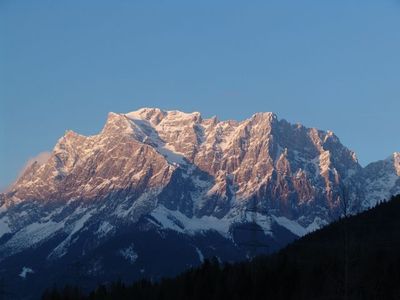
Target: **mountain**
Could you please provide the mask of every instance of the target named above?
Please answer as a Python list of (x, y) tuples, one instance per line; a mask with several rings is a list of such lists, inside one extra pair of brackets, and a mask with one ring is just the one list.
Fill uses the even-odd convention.
[(400, 153), (397, 152), (387, 158), (387, 159), (369, 164), (363, 171), (361, 176), (363, 179), (365, 194), (367, 195), (364, 201), (364, 206), (370, 206), (374, 205), (379, 201), (386, 198), (387, 199), (389, 195), (395, 195), (400, 194)]
[(400, 196), (381, 204), (376, 207), (358, 215), (343, 219), (300, 239), (274, 255), (258, 257), (250, 261), (233, 264), (221, 264), (215, 259), (205, 261), (200, 267), (191, 269), (173, 279), (164, 279), (159, 282), (142, 281), (127, 285), (117, 281), (107, 286), (101, 285), (87, 296), (80, 295), (79, 290), (70, 287), (60, 291), (50, 290), (44, 294), (43, 300), (61, 299), (56, 296), (76, 296), (72, 299), (82, 300), (111, 299), (172, 299), (176, 300), (217, 299), (274, 299), (278, 300), (327, 299), (364, 299), (399, 299), (400, 287), (398, 283), (400, 278)]
[(399, 183), (398, 153), (391, 159), (362, 168), (358, 163), (355, 154), (342, 145), (334, 133), (291, 124), (272, 113), (258, 113), (243, 121), (220, 121), (215, 117), (204, 120), (200, 114), (145, 108), (126, 114), (110, 113), (102, 132), (93, 136), (85, 136), (69, 131), (58, 141), (47, 161), (32, 163), (7, 192), (0, 195), (0, 276), (8, 279), (11, 291), (26, 285), (26, 291), (39, 290), (53, 282), (73, 282), (77, 279), (89, 288), (98, 282), (112, 280), (118, 277), (128, 280), (176, 275), (186, 268), (200, 264), (207, 257), (216, 256), (223, 261), (237, 261), (262, 253), (274, 252), (301, 236), (333, 221), (343, 214), (343, 202), (350, 212), (357, 212), (398, 191)]

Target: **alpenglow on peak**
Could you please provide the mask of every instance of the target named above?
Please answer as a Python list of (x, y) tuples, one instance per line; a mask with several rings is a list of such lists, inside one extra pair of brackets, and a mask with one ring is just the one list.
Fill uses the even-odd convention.
[[(34, 282), (51, 286), (49, 279), (59, 275), (58, 282), (75, 276), (64, 266), (75, 264), (77, 260), (87, 262), (86, 274), (95, 271), (119, 278), (121, 269), (130, 281), (145, 275), (151, 277), (177, 274), (189, 265), (195, 266), (206, 257), (218, 256), (223, 261), (242, 260), (255, 255), (254, 249), (245, 246), (250, 222), (268, 245), (263, 253), (276, 251), (295, 239), (336, 219), (342, 214), (343, 191), (347, 189), (350, 213), (360, 211), (400, 191), (400, 153), (363, 168), (358, 164), (356, 154), (341, 144), (339, 138), (331, 132), (289, 123), (272, 113), (257, 113), (242, 121), (220, 121), (215, 117), (203, 118), (199, 112), (187, 113), (174, 110), (169, 111), (156, 108), (144, 108), (128, 113), (110, 113), (100, 134), (85, 136), (69, 130), (60, 138), (51, 153), (40, 163), (31, 163), (8, 191), (0, 195), (0, 277), (11, 274), (16, 279), (25, 267), (33, 270), (22, 283)], [(176, 259), (176, 249), (185, 254)], [(59, 274), (53, 270), (66, 270)]]

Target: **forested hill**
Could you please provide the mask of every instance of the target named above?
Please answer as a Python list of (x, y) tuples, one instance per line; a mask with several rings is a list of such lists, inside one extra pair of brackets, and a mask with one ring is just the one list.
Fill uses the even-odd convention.
[[(80, 298), (83, 299), (238, 299), (400, 299), (400, 195), (358, 215), (342, 219), (300, 239), (274, 255), (257, 258), (250, 262), (220, 265), (216, 259), (206, 260), (201, 267), (188, 271), (173, 279), (165, 279), (160, 282), (141, 281), (127, 286), (121, 283), (116, 283), (107, 286), (101, 285), (88, 296)], [(60, 291), (52, 290), (45, 293), (42, 299), (75, 299), (80, 297), (77, 288), (67, 287)]]

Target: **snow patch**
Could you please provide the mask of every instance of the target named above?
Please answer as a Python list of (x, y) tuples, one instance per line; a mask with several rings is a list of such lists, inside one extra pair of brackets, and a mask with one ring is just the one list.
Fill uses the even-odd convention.
[(212, 230), (216, 231), (220, 233), (225, 236), (227, 236), (229, 232), (229, 228), (233, 220), (226, 218), (219, 219), (215, 217), (211, 216), (204, 216), (200, 218), (194, 217), (190, 218), (178, 211), (172, 211), (161, 205), (160, 205), (151, 212), (151, 216), (157, 220), (165, 229), (170, 229), (182, 233), (186, 233), (192, 235), (196, 234), (198, 232)]
[(122, 203), (122, 204), (118, 206), (114, 213), (118, 217), (124, 219), (129, 216), (134, 219), (144, 213), (147, 209), (153, 205), (155, 200), (160, 192), (161, 192), (162, 188), (152, 188), (142, 193), (132, 204), (129, 198), (126, 198), (126, 203)]
[(284, 217), (279, 217), (273, 216), (273, 218), (277, 223), (283, 227), (284, 227), (299, 237), (306, 235), (308, 232), (307, 228), (305, 228), (296, 222), (297, 221), (289, 220), (288, 218)]
[(324, 220), (319, 217), (316, 217), (313, 222), (306, 227), (307, 234), (308, 233), (318, 230), (324, 226), (328, 224), (328, 222)]
[(200, 262), (203, 263), (204, 261), (204, 256), (199, 248), (195, 247), (195, 249), (199, 257)]
[(393, 173), (394, 174), (388, 174), (375, 180), (371, 181), (372, 180), (367, 180), (367, 188), (368, 192), (366, 197), (366, 201), (362, 204), (366, 207), (372, 207), (376, 205), (380, 201), (387, 200), (392, 196), (400, 193), (400, 186), (396, 186), (396, 183), (400, 178), (397, 174)]
[(0, 220), (0, 239), (4, 234), (12, 232), (11, 231), (11, 230), (8, 224), (8, 217), (2, 217)]
[[(178, 211), (172, 211), (161, 205), (160, 205), (151, 212), (151, 216), (159, 222), (163, 228), (173, 230), (180, 233), (192, 235), (207, 231), (215, 231), (217, 232), (226, 238), (231, 238), (231, 234), (230, 229), (232, 224), (236, 223), (253, 222), (253, 216), (249, 214), (236, 214), (228, 215), (220, 219), (213, 216), (194, 217), (190, 218)], [(271, 235), (271, 217), (257, 213), (255, 218), (256, 222), (264, 231), (265, 235)]]
[(2, 213), (7, 211), (7, 207), (5, 203), (4, 204), (0, 206), (0, 213)]
[[(49, 255), (48, 258), (60, 257), (64, 256), (67, 252), (67, 248), (75, 241), (73, 240), (72, 239), (73, 235), (78, 232), (83, 228), (85, 224), (92, 216), (94, 212), (94, 209), (86, 212), (82, 215), (73, 223), (71, 228), (70, 229), (68, 237), (61, 242)], [(79, 213), (84, 209), (80, 206), (76, 211), (75, 213)]]
[(143, 142), (152, 144), (156, 146), (155, 148), (161, 155), (165, 157), (167, 161), (174, 165), (182, 165), (186, 164), (186, 162), (183, 154), (177, 151), (174, 146), (165, 142), (160, 138), (158, 130), (147, 120), (141, 115), (141, 110), (137, 111), (126, 114), (126, 115), (136, 127), (137, 129), (141, 131), (140, 134), (145, 137)]
[(104, 221), (99, 226), (98, 230), (96, 231), (96, 235), (100, 238), (107, 236), (107, 234), (113, 230), (114, 226), (109, 223), (110, 222)]
[(138, 255), (135, 251), (134, 248), (134, 244), (133, 244), (128, 247), (120, 250), (119, 253), (121, 256), (127, 260), (132, 264), (134, 264), (138, 257)]
[(19, 275), (20, 277), (24, 279), (26, 278), (28, 274), (32, 274), (35, 273), (34, 270), (28, 267), (23, 267)]
[(12, 253), (16, 253), (23, 249), (33, 246), (37, 245), (41, 242), (50, 238), (51, 237), (64, 227), (64, 222), (57, 223), (52, 221), (48, 221), (46, 222), (36, 222), (29, 225), (24, 228), (16, 233), (10, 240), (6, 242), (5, 247), (10, 249)]

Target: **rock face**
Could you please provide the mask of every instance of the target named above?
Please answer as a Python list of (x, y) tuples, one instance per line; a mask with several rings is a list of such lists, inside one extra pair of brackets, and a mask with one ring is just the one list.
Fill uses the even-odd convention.
[[(0, 268), (15, 276), (25, 267), (34, 270), (22, 279), (23, 283), (44, 282), (36, 287), (61, 281), (68, 282), (72, 271), (66, 271), (63, 275), (56, 271), (75, 261), (88, 263), (79, 271), (88, 278), (88, 285), (120, 275), (128, 279), (173, 275), (192, 265), (198, 264), (204, 257), (217, 255), (221, 260), (239, 260), (260, 252), (269, 252), (278, 249), (299, 236), (330, 222), (342, 214), (344, 186), (349, 193), (345, 199), (353, 212), (366, 208), (381, 199), (400, 192), (400, 154), (396, 153), (390, 159), (372, 164), (363, 169), (358, 163), (355, 154), (342, 145), (333, 133), (291, 124), (271, 113), (258, 113), (244, 121), (219, 121), (215, 118), (203, 119), (200, 114), (146, 108), (126, 114), (110, 113), (103, 129), (98, 135), (88, 137), (69, 131), (60, 139), (45, 164), (33, 163), (15, 183), (7, 194), (0, 194)], [(180, 257), (173, 259), (176, 249), (181, 249)], [(11, 285), (18, 286), (21, 282), (11, 280)], [(29, 261), (33, 254), (38, 257)]]
[(387, 159), (369, 164), (362, 172), (360, 177), (362, 184), (363, 182), (366, 197), (364, 199), (363, 206), (371, 206), (382, 200), (387, 199), (392, 195), (400, 194), (400, 153), (396, 152)]

